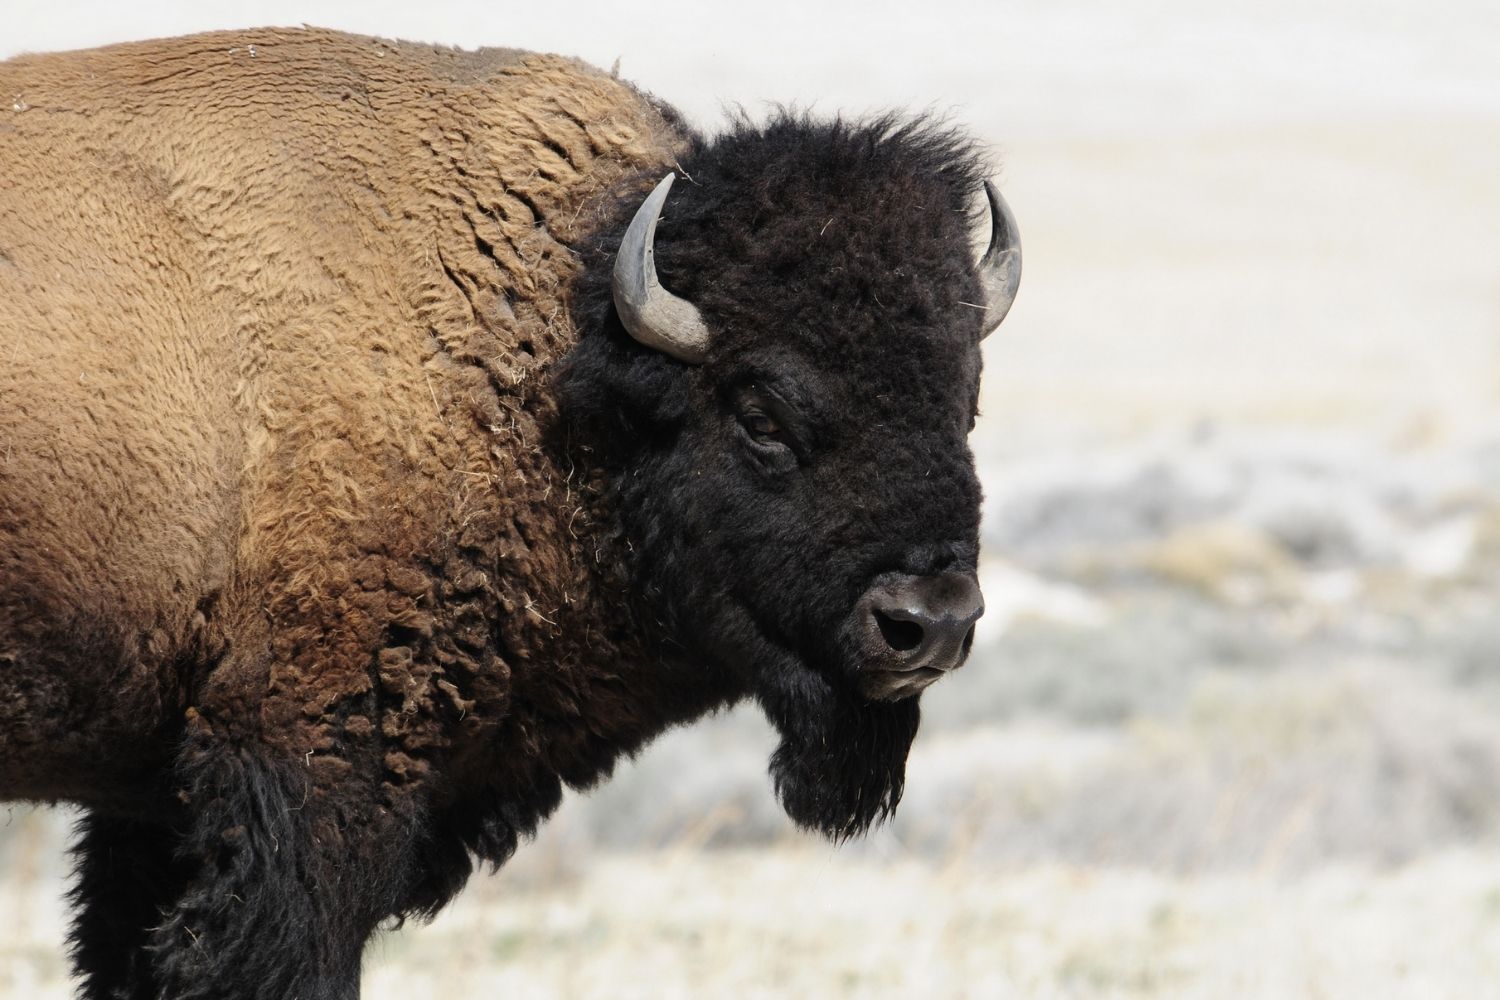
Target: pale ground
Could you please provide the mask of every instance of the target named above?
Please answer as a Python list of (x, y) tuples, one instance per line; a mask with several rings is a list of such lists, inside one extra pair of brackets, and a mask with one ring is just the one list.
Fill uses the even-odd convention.
[[(690, 849), (595, 857), (558, 876), (500, 876), (477, 884), (429, 929), (386, 936), (372, 947), (364, 994), (374, 998), (473, 997), (673, 1000), (830, 997), (1073, 998), (1180, 998), (1184, 1000), (1407, 997), (1467, 1000), (1493, 995), (1500, 978), (1500, 863), (1494, 855), (1443, 854), (1391, 872), (1332, 865), (1293, 882), (1251, 872), (1173, 879), (1140, 870), (1041, 865), (1017, 869), (952, 860), (934, 865), (911, 859), (856, 860), (806, 846), (701, 854)], [(69, 995), (54, 937), (59, 911), (51, 885), (35, 891), (9, 884), (0, 894), (0, 906), (13, 923), (0, 947), (0, 995), (31, 1000), (62, 1000)]]
[[(558, 49), (610, 64), (710, 124), (720, 101), (798, 100), (826, 110), (898, 105), (947, 109), (995, 143), (1026, 244), (1026, 278), (1011, 319), (986, 346), (985, 414), (973, 441), (987, 486), (986, 632), (971, 665), (933, 693), (901, 817), (873, 841), (835, 852), (786, 831), (762, 777), (769, 737), (750, 713), (674, 733), (590, 800), (574, 800), (506, 872), (476, 882), (434, 925), (388, 935), (369, 955), (366, 996), (676, 997), (1500, 998), (1500, 623), (1491, 612), (1500, 565), (1500, 10), (1486, 0), (1280, 0), (1222, 9), (1185, 0), (775, 4), (716, 18), (695, 2), (501, 11), (501, 5), (274, 3), (129, 6), (9, 0), (0, 11), (0, 55), (222, 26), (305, 21), (409, 38)], [(0, 997), (64, 997), (61, 822), (20, 811), (0, 834)]]

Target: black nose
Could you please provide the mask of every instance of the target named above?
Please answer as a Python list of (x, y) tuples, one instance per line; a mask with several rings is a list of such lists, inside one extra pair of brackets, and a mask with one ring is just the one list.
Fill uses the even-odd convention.
[(868, 619), (885, 644), (897, 657), (902, 670), (929, 669), (947, 671), (959, 666), (966, 656), (972, 643), (974, 624), (984, 611), (983, 599), (975, 575), (965, 572), (949, 572), (930, 576), (891, 575), (883, 577), (860, 599), (860, 613)]

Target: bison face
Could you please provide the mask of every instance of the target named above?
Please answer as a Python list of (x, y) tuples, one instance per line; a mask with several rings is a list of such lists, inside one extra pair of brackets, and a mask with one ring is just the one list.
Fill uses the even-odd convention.
[[(673, 476), (681, 476), (672, 512), (677, 536), (698, 569), (675, 565), (661, 584), (696, 576), (693, 591), (672, 603), (681, 633), (709, 624), (696, 644), (731, 660), (745, 630), (868, 699), (894, 701), (914, 695), (965, 658), (982, 605), (976, 581), (978, 489), (966, 440), (978, 367), (977, 345), (953, 345), (941, 378), (952, 381), (953, 399), (922, 398), (919, 416), (904, 410), (914, 395), (907, 363), (879, 364), (850, 345), (842, 363), (828, 363), (788, 346), (755, 346), (704, 369), (693, 411), (703, 418), (684, 429), (670, 455)], [(732, 631), (705, 620), (701, 611), (720, 605), (737, 619)], [(879, 349), (878, 337), (861, 346)]]
[(979, 342), (1013, 295), (1019, 253), (1004, 205), (992, 194), (997, 229), (990, 254), (976, 266), (968, 240), (969, 209), (980, 188), (976, 159), (955, 135), (922, 127), (817, 125), (788, 117), (760, 130), (746, 126), (698, 150), (683, 169), (693, 180), (668, 204), (669, 179), (661, 183), (616, 236), (609, 304), (565, 364), (560, 379), (563, 403), (592, 433), (614, 474), (634, 581), (649, 616), (704, 669), (757, 698), (783, 737), (771, 766), (783, 804), (793, 819), (839, 838), (858, 832), (893, 809), (901, 794), (906, 755), (918, 722), (917, 693), (965, 659), (983, 606), (975, 576), (980, 492), (966, 438), (974, 419), (980, 368)]

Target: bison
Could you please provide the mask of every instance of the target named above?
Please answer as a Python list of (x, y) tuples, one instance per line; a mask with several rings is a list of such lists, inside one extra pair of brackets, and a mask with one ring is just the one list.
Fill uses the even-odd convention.
[[(433, 914), (461, 888), (476, 861), (502, 864), (571, 788), (588, 789), (662, 730), (747, 698), (757, 701), (781, 737), (769, 770), (792, 819), (838, 840), (861, 832), (897, 806), (923, 687), (965, 660), (982, 603), (976, 580), (979, 487), (966, 441), (976, 413), (981, 340), (1004, 316), (1019, 282), (1020, 244), (979, 149), (956, 128), (920, 117), (821, 121), (787, 110), (704, 137), (664, 103), (576, 60), (501, 48), (466, 52), (307, 29), (221, 33), (0, 62), (0, 221), (0, 796), (80, 805), (72, 953), (87, 998), (348, 998), (357, 996), (361, 947), (384, 919)], [(986, 192), (991, 246), (977, 261), (969, 238)]]

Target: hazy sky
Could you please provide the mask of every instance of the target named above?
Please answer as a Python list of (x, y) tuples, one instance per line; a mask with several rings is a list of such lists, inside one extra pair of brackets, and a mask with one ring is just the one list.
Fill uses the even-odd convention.
[(722, 101), (800, 101), (831, 109), (895, 105), (945, 107), (1003, 134), (1182, 124), (1186, 120), (1253, 120), (1367, 106), (1500, 108), (1500, 5), (1487, 0), (1447, 0), (1419, 5), (1403, 0), (1267, 0), (1233, 7), (1182, 0), (997, 0), (993, 2), (841, 0), (712, 5), (701, 0), (660, 0), (642, 5), (599, 2), (544, 3), (239, 0), (122, 4), (112, 0), (7, 0), (0, 24), (0, 57), (26, 51), (72, 48), (218, 28), (307, 23), (393, 37), (473, 47), (503, 45), (565, 52), (607, 67), (619, 57), (623, 75), (710, 121)]

